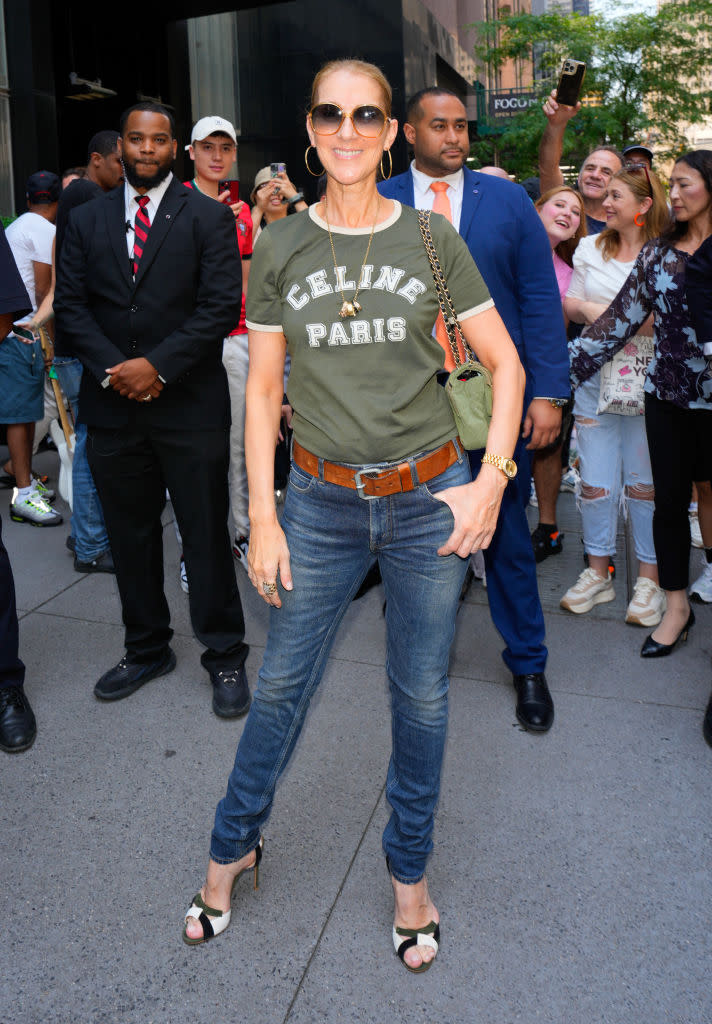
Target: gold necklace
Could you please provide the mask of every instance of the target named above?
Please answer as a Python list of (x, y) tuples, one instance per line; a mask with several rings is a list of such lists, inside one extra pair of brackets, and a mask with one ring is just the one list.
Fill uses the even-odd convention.
[[(339, 288), (343, 302), (339, 314), (341, 318), (353, 317), (363, 309), (357, 299), (360, 288), (363, 271), (367, 261), (380, 209), (380, 193), (378, 197), (375, 219), (372, 226), (366, 251), (359, 274), (358, 284), (352, 300), (347, 300), (340, 283)], [(339, 282), (338, 264), (328, 218), (326, 195), (323, 200), (325, 218), (330, 242), (336, 275), (337, 283)]]

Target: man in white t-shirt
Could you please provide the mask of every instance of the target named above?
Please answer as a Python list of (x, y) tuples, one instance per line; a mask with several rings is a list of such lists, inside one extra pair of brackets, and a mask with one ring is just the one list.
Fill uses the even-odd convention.
[[(15, 482), (10, 511), (13, 520), (39, 526), (54, 526), (62, 522), (62, 517), (50, 507), (49, 500), (54, 495), (31, 477), (31, 457), (35, 422), (43, 416), (44, 363), (38, 342), (27, 342), (12, 333), (0, 345), (0, 422), (7, 424), (7, 439)], [(59, 178), (51, 172), (39, 171), (29, 177), (26, 188), (28, 211), (8, 226), (6, 234), (15, 261), (32, 303), (34, 313), (51, 288), (52, 249), (60, 185)]]

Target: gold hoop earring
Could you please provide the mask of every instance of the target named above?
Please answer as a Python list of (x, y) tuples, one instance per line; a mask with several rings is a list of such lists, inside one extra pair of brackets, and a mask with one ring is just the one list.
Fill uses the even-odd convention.
[(316, 172), (312, 170), (309, 164), (309, 154), (311, 149), (316, 147), (309, 145), (305, 152), (304, 158), (307, 170), (313, 176), (319, 178), (324, 172), (323, 168)]
[[(645, 225), (645, 218), (644, 214), (635, 213), (633, 221), (636, 226), (640, 228)], [(642, 220), (639, 221), (638, 217), (642, 217)]]
[(392, 157), (389, 149), (385, 149), (383, 153), (388, 155), (389, 159), (389, 170), (387, 176), (385, 173), (383, 167), (383, 154), (382, 154), (380, 163), (380, 167), (381, 175), (383, 180), (389, 180), (392, 174)]

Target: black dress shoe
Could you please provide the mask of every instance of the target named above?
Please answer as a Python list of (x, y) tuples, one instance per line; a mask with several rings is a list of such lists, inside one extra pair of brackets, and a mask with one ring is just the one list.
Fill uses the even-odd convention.
[(74, 567), (75, 571), (83, 573), (115, 573), (115, 568), (111, 552), (107, 549), (95, 558), (89, 561), (80, 561), (75, 554), (74, 561)]
[(215, 714), (223, 718), (233, 718), (242, 716), (248, 711), (251, 700), (244, 664), (237, 668), (228, 668), (211, 671), (210, 677), (213, 688), (212, 708)]
[(161, 659), (146, 663), (129, 662), (126, 656), (114, 667), (104, 674), (95, 685), (94, 694), (98, 699), (108, 701), (119, 700), (129, 696), (150, 680), (170, 672), (176, 667), (175, 653), (169, 648)]
[(695, 622), (694, 610), (690, 609), (688, 619), (680, 632), (674, 641), (670, 644), (666, 644), (660, 643), (654, 640), (652, 634), (647, 637), (642, 646), (640, 656), (644, 658), (654, 658), (666, 656), (672, 653), (677, 644), (686, 641), (688, 636), (689, 631)]
[(711, 696), (708, 704), (703, 722), (703, 734), (708, 745), (712, 747), (712, 696)]
[(31, 747), (35, 739), (37, 731), (36, 720), (31, 707), (22, 687), (12, 685), (0, 688), (0, 749), (10, 753), (15, 753), (24, 751)]
[(513, 682), (517, 695), (516, 716), (520, 724), (527, 730), (537, 732), (547, 732), (551, 727), (554, 720), (554, 706), (544, 673), (531, 673), (522, 675), (513, 675)]

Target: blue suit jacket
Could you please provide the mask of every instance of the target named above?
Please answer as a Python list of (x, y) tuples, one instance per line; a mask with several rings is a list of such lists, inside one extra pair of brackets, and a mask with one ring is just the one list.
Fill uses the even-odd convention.
[[(465, 178), (460, 233), (466, 242), (515, 345), (527, 374), (525, 409), (532, 397), (568, 398), (570, 394), (568, 353), (560, 298), (548, 238), (538, 215), (524, 189), (510, 182), (465, 169)], [(409, 171), (378, 184), (381, 195), (414, 207), (413, 177)]]

